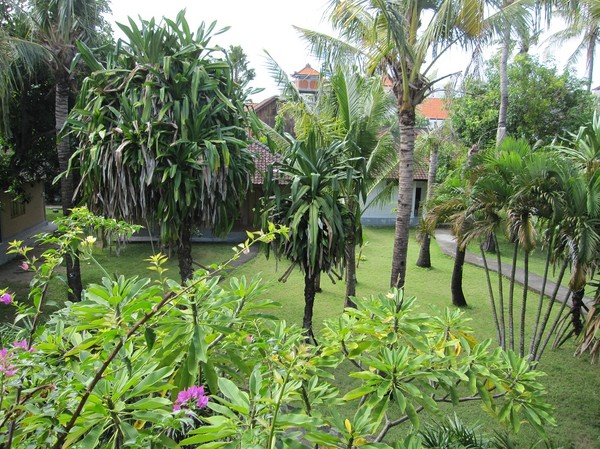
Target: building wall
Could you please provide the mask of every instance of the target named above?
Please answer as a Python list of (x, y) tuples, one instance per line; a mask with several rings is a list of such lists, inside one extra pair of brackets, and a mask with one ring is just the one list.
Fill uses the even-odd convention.
[[(371, 204), (371, 202), (380, 191), (379, 187), (368, 195), (367, 202), (368, 207), (363, 213), (361, 220), (364, 225), (373, 226), (395, 226), (397, 203), (398, 186), (393, 189), (392, 197), (384, 205), (376, 204)], [(426, 197), (427, 181), (413, 181), (413, 194), (411, 218), (411, 226), (417, 225), (419, 217), (417, 207)]]
[(14, 203), (9, 195), (5, 193), (0, 193), (0, 242), (4, 242), (12, 240), (32, 229), (38, 226), (46, 223), (45, 210), (45, 205), (43, 195), (43, 183), (38, 183), (32, 186), (26, 185), (25, 189), (30, 198), (29, 202), (24, 204)]

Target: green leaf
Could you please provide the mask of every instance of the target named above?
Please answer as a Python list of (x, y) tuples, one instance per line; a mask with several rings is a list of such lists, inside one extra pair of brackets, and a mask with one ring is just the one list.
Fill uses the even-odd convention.
[(233, 404), (239, 407), (243, 410), (243, 413), (247, 414), (249, 410), (249, 399), (247, 394), (239, 389), (231, 380), (224, 378), (219, 378), (218, 382), (219, 388), (222, 394)]
[(147, 397), (149, 398), (144, 398), (134, 403), (128, 405), (129, 408), (135, 410), (149, 410), (160, 409), (171, 406), (172, 404), (170, 400), (165, 398), (159, 397)]

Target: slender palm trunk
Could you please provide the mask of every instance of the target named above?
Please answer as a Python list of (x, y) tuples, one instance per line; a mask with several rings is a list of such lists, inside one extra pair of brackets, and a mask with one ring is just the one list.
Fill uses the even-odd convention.
[(345, 303), (345, 307), (355, 307), (355, 305), (351, 298), (356, 296), (356, 245), (355, 228), (353, 227), (349, 231), (345, 246), (346, 270), (346, 282)]
[(512, 350), (515, 348), (514, 341), (514, 292), (516, 272), (516, 268), (518, 253), (518, 243), (515, 242), (514, 245), (510, 281), (509, 287), (508, 306), (508, 322), (509, 340), (509, 344), (508, 348)]
[(506, 349), (506, 328), (504, 306), (503, 282), (501, 253), (499, 249), (497, 238), (494, 233), (494, 239), (495, 245), (497, 249), (496, 253), (498, 284), (499, 313), (499, 318), (501, 333), (501, 337), (500, 346), (504, 349)]
[[(556, 281), (555, 288), (550, 299), (538, 333), (537, 334), (532, 353), (532, 359), (535, 361), (539, 361), (554, 329), (554, 325), (549, 333), (542, 346), (540, 347), (545, 330), (550, 318), (551, 312), (555, 301), (567, 267), (568, 265), (568, 260), (566, 257), (559, 272), (559, 275)], [(569, 299), (565, 298), (565, 302)]]
[(466, 252), (466, 248), (463, 247), (457, 242), (456, 252), (451, 282), (452, 304), (458, 307), (465, 307), (468, 305), (465, 298), (462, 286), (463, 270)]
[(528, 291), (528, 280), (529, 258), (529, 251), (525, 251), (524, 258), (524, 281), (523, 290), (521, 311), (520, 318), (520, 340), (519, 353), (520, 357), (524, 357), (525, 333), (525, 321), (527, 301)]
[(499, 69), (500, 71), (500, 102), (497, 131), (496, 140), (496, 146), (498, 146), (506, 136), (506, 122), (508, 106), (508, 78), (507, 71), (509, 50), (511, 41), (510, 36), (510, 24), (505, 26), (503, 34), (503, 39), (501, 52)]
[(586, 78), (587, 90), (591, 91), (593, 79), (594, 58), (596, 42), (600, 37), (600, 26), (597, 24), (593, 24), (589, 26), (593, 27), (592, 28), (589, 33), (589, 40), (587, 45), (586, 54), (586, 66), (587, 74)]
[(554, 236), (552, 234), (549, 240), (545, 264), (541, 290), (534, 324), (534, 328), (532, 334), (529, 349), (529, 354), (533, 356), (534, 350), (534, 346), (537, 336), (542, 311), (543, 307), (543, 303), (547, 281), (549, 269), (551, 262), (553, 247), (553, 240)]
[(480, 246), (480, 250), (484, 266), (486, 276), (486, 280), (488, 288), (494, 321), (497, 333), (497, 340), (499, 345), (502, 346), (502, 340), (500, 326), (499, 322), (497, 309), (492, 286), (489, 268), (487, 262), (487, 258), (483, 246), (484, 245)]
[(399, 182), (398, 203), (397, 207), (391, 276), (390, 285), (399, 288), (403, 287), (405, 283), (408, 243), (409, 239), (409, 229), (412, 206), (413, 182), (413, 159), (415, 132), (415, 111), (413, 107), (404, 108), (402, 104), (399, 104), (400, 138), (398, 182)]
[[(430, 151), (430, 160), (429, 165), (426, 204), (430, 201), (433, 194), (437, 172), (438, 158), (438, 147), (432, 147)], [(423, 268), (431, 268), (430, 246), (431, 238), (427, 232), (422, 240), (418, 259), (416, 263), (417, 266)]]
[(304, 290), (305, 304), (303, 322), (303, 327), (306, 333), (307, 339), (314, 339), (313, 327), (312, 326), (314, 305), (315, 293), (315, 274), (308, 271), (307, 269), (304, 278), (305, 283)]
[[(69, 109), (69, 85), (65, 75), (57, 80), (55, 88), (55, 126), (57, 138), (57, 150), (60, 172), (64, 174), (61, 178), (61, 199), (63, 214), (68, 217), (74, 205), (74, 181), (72, 172), (67, 174), (69, 160), (71, 156), (70, 140), (67, 136), (58, 140), (58, 136), (63, 127), (68, 115)], [(77, 301), (81, 299), (82, 285), (79, 259), (76, 252), (74, 255), (66, 254), (65, 259), (69, 291), (68, 296), (70, 301)]]
[(193, 265), (191, 237), (192, 220), (188, 217), (184, 221), (181, 228), (177, 251), (178, 257), (179, 270), (182, 282), (192, 278), (193, 274)]

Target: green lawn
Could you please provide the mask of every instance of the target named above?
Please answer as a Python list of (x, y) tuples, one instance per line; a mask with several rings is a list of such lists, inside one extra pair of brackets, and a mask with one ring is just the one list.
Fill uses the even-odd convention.
[[(546, 350), (539, 368), (547, 373), (544, 382), (548, 391), (548, 399), (556, 408), (557, 427), (547, 430), (554, 443), (566, 448), (600, 448), (600, 379), (597, 366), (591, 366), (586, 358), (580, 359), (572, 357), (573, 345), (569, 341), (561, 350)], [(413, 237), (409, 248), (409, 260), (406, 291), (410, 295), (417, 296), (420, 309), (436, 313), (451, 305), (449, 286), (453, 260), (441, 254), (436, 244), (432, 242), (432, 269), (421, 269), (414, 266), (419, 248)], [(260, 255), (233, 271), (234, 275), (251, 277), (259, 274), (269, 286), (265, 294), (281, 303), (281, 308), (275, 312), (279, 317), (300, 325), (303, 309), (303, 279), (298, 272), (291, 275), (286, 283), (276, 282), (288, 265), (283, 261), (266, 260), (264, 256)], [(367, 245), (357, 274), (358, 278), (357, 295), (362, 296), (386, 291), (389, 284), (393, 229), (385, 228), (367, 228), (366, 234)], [(464, 270), (464, 288), (469, 307), (464, 311), (472, 320), (472, 326), (478, 339), (495, 338), (495, 332), (488, 299), (484, 271), (468, 264)], [(146, 263), (142, 261), (153, 253), (149, 244), (129, 244), (121, 252), (119, 258), (100, 248), (94, 253), (110, 273), (149, 276), (152, 272), (145, 270)], [(344, 282), (333, 283), (326, 277), (322, 277), (323, 293), (318, 294), (315, 306), (315, 327), (319, 330), (322, 320), (338, 315), (343, 309)], [(194, 246), (194, 257), (203, 264), (224, 261), (232, 254), (231, 245), (199, 244)], [(466, 423), (480, 423), (483, 430), (492, 432), (497, 425), (486, 417), (477, 402), (459, 406), (458, 413)], [(528, 447), (539, 440), (533, 429), (524, 426), (517, 438), (520, 447)], [(92, 262), (84, 262), (82, 267), (84, 282), (98, 281), (101, 273)], [(56, 283), (52, 288), (52, 298), (64, 298), (65, 288)], [(178, 279), (177, 262), (169, 261), (170, 276)], [(337, 372), (338, 380), (341, 386), (348, 383), (341, 372)], [(23, 295), (26, 291), (26, 286), (10, 285)], [(515, 293), (516, 300), (520, 300), (522, 291), (519, 287)], [(529, 295), (532, 307), (538, 295)], [(410, 427), (404, 427), (395, 434), (408, 432)]]

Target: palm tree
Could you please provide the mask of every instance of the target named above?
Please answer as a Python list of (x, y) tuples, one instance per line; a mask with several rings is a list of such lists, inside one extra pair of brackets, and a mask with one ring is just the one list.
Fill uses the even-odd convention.
[[(481, 216), (470, 237), (483, 236), (503, 228), (513, 246), (512, 267), (509, 279), (508, 301), (506, 305), (507, 323), (505, 319), (505, 299), (502, 285), (501, 256), (497, 251), (499, 307), (496, 313), (494, 296), (488, 276), (488, 285), (495, 316), (500, 318), (496, 320), (499, 344), (506, 349), (515, 350), (515, 302), (514, 298), (516, 269), (519, 251), (523, 251), (524, 269), (525, 275), (519, 320), (519, 328), (518, 351), (523, 356), (525, 352), (525, 325), (528, 300), (528, 265), (530, 252), (536, 247), (538, 240), (537, 222), (549, 246), (547, 262), (542, 291), (544, 291), (547, 277), (547, 271), (552, 261), (551, 255), (556, 253), (554, 230), (558, 225), (558, 204), (563, 199), (558, 180), (558, 168), (552, 154), (538, 149), (532, 149), (525, 140), (506, 137), (496, 149), (486, 154), (473, 187), (472, 212)], [(539, 342), (557, 292), (556, 290), (549, 303), (547, 315), (540, 323), (544, 293), (540, 295), (532, 339), (528, 352), (533, 357), (536, 352), (534, 340)], [(481, 251), (486, 266), (485, 253)]]
[[(46, 62), (54, 75), (55, 83), (55, 126), (57, 137), (63, 128), (69, 112), (69, 97), (72, 92), (75, 72), (70, 69), (77, 50), (76, 41), (90, 41), (97, 35), (102, 22), (102, 14), (108, 11), (107, 0), (32, 0), (28, 15), (31, 21), (31, 35), (32, 43), (43, 48), (48, 56)], [(78, 258), (66, 254), (67, 277), (71, 298), (80, 298), (82, 287)], [(63, 213), (67, 216), (74, 205), (74, 181), (72, 173), (61, 176), (61, 198)], [(68, 137), (57, 139), (57, 149), (60, 172), (66, 173), (69, 159), (72, 153), (71, 145)]]
[[(342, 149), (342, 143), (338, 142), (326, 147), (319, 146), (315, 134), (311, 132), (304, 141), (294, 141), (283, 162), (275, 168), (279, 171), (279, 179), (273, 179), (273, 169), (266, 181), (266, 192), (261, 211), (261, 223), (263, 229), (268, 229), (270, 222), (289, 228), (289, 236), (279, 236), (266, 247), (267, 255), (272, 251), (276, 257), (286, 257), (292, 264), (280, 280), (285, 281), (295, 267), (299, 267), (304, 275), (304, 291), (305, 303), (303, 325), (308, 338), (314, 339), (312, 323), (317, 275), (324, 272), (331, 276), (335, 275), (343, 260), (345, 248), (345, 239), (351, 224), (350, 215), (340, 196), (340, 185), (344, 180), (348, 172), (348, 167), (339, 162), (338, 154)], [(282, 178), (285, 185), (278, 184)]]
[(583, 329), (581, 313), (587, 276), (593, 273), (599, 262), (598, 254), (600, 250), (600, 115), (596, 114), (591, 123), (580, 128), (579, 132), (563, 145), (553, 146), (566, 160), (569, 165), (562, 173), (562, 183), (566, 200), (563, 207), (563, 215), (559, 228), (559, 240), (572, 264), (571, 277), (569, 286), (573, 293), (571, 310), (572, 316), (572, 334), (579, 335)]
[[(322, 87), (317, 97), (311, 101), (299, 95), (293, 86), (288, 85), (287, 77), (272, 60), (271, 71), (284, 82), (284, 92), (290, 92), (289, 98), (282, 107), (280, 113), (293, 117), (295, 124), (295, 135), (300, 140), (307, 139), (310, 134), (315, 134), (319, 145), (326, 146), (336, 141), (342, 141), (342, 150), (338, 154), (338, 161), (351, 169), (345, 179), (340, 185), (340, 192), (349, 211), (353, 224), (346, 238), (345, 265), (346, 289), (346, 306), (352, 306), (351, 299), (356, 294), (356, 246), (362, 244), (363, 235), (361, 221), (368, 195), (387, 182), (389, 176), (397, 167), (395, 112), (393, 106), (393, 99), (385, 89), (380, 79), (375, 77), (367, 78), (358, 74), (352, 68), (339, 65), (329, 70), (330, 78), (322, 80)], [(389, 199), (389, 189), (381, 189), (382, 195)], [(376, 200), (381, 198), (376, 194)]]
[(459, 308), (468, 306), (462, 287), (462, 276), (466, 253), (468, 230), (472, 225), (473, 218), (470, 213), (471, 184), (463, 171), (463, 169), (458, 169), (436, 188), (426, 206), (427, 210), (425, 221), (427, 229), (432, 233), (439, 223), (451, 222), (451, 230), (456, 242), (456, 250), (451, 281), (451, 291), (452, 303)]
[(400, 128), (400, 141), (398, 152), (400, 162), (398, 175), (399, 181), (398, 202), (391, 279), (391, 286), (403, 286), (405, 282), (406, 262), (412, 201), (413, 166), (416, 108), (428, 94), (436, 80), (428, 78), (431, 68), (441, 54), (458, 43), (465, 44), (471, 39), (481, 34), (484, 20), (483, 2), (447, 0), (432, 3), (421, 0), (379, 0), (375, 1), (353, 0), (332, 0), (330, 19), (335, 30), (339, 32), (340, 39), (307, 30), (301, 30), (318, 54), (327, 55), (332, 59), (357, 58), (369, 74), (379, 71), (385, 74), (392, 82), (392, 91), (396, 99), (398, 120)]
[(84, 87), (69, 121), (70, 128), (80, 144), (72, 161), (81, 176), (79, 190), (91, 209), (115, 218), (146, 221), (158, 225), (162, 243), (177, 245), (181, 279), (186, 280), (192, 276), (191, 236), (194, 226), (209, 227), (219, 235), (228, 233), (239, 210), (239, 205), (249, 187), (251, 173), (254, 168), (252, 156), (247, 148), (246, 129), (250, 127), (252, 118), (245, 105), (245, 91), (233, 81), (231, 68), (223, 53), (208, 46), (216, 23), (206, 27), (203, 22), (195, 33), (191, 31), (182, 10), (175, 20), (164, 19), (164, 26), (153, 21), (142, 21), (141, 28), (131, 19), (129, 26), (119, 25), (129, 42), (121, 42), (106, 68), (101, 65), (85, 46), (81, 46), (82, 55), (95, 72), (84, 81)]
[(554, 34), (551, 40), (552, 44), (559, 44), (578, 38), (579, 42), (575, 50), (571, 56), (568, 62), (574, 62), (585, 52), (586, 71), (587, 89), (591, 90), (593, 78), (593, 70), (594, 66), (596, 45), (600, 44), (600, 4), (595, 0), (562, 0), (558, 2), (557, 14), (564, 20), (566, 27), (562, 30)]

